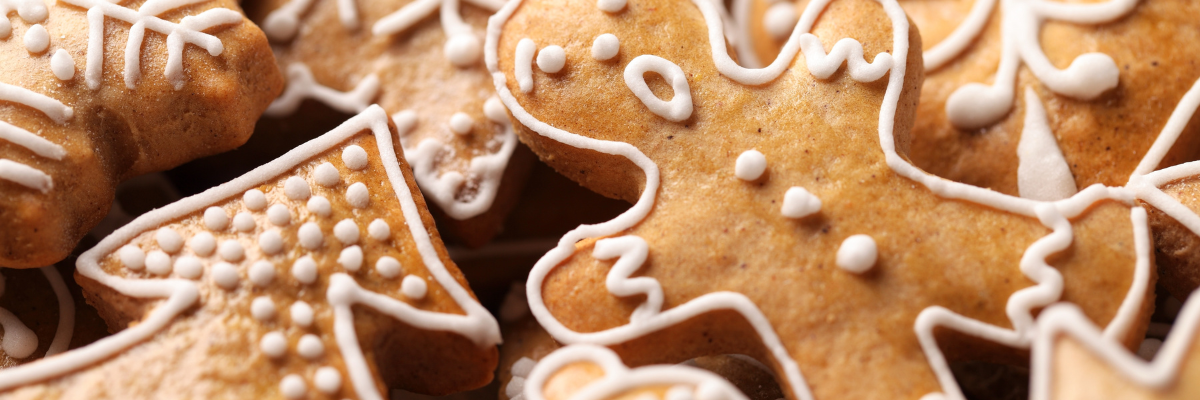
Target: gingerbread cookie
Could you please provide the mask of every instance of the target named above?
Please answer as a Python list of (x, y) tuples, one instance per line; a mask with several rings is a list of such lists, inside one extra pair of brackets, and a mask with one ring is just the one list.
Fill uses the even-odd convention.
[(381, 108), (372, 107), (335, 130), (234, 181), (141, 216), (79, 257), (77, 277), (110, 325), (125, 329), (95, 344), (0, 373), (0, 387), (20, 397), (189, 397), (382, 399), (391, 387), (438, 395), (481, 386), (490, 381), (500, 337), (495, 320), (477, 303), (443, 248), (404, 160), (395, 156), (388, 116)]
[(1132, 206), (1136, 190), (1092, 186), (1062, 201), (1046, 202), (1009, 196), (927, 174), (904, 159), (922, 78), (919, 38), (896, 1), (826, 1), (807, 8), (783, 54), (764, 69), (744, 69), (728, 56), (718, 10), (708, 1), (610, 1), (563, 4), (531, 0), (511, 2), (493, 18), (485, 54), (500, 96), (519, 125), (518, 134), (548, 164), (592, 190), (636, 202), (615, 220), (574, 230), (534, 266), (527, 284), (532, 313), (554, 338), (567, 344), (586, 343), (612, 347), (628, 365), (682, 361), (703, 354), (747, 354), (772, 367), (789, 398), (917, 398), (934, 393), (961, 397), (946, 360), (995, 359), (1019, 360), (1033, 337), (1033, 311), (1060, 300), (1078, 303), (1112, 340), (1131, 344), (1143, 336), (1154, 281), (1145, 210)]
[(514, 206), (534, 157), (519, 149), (503, 106), (494, 96), (494, 91), (482, 62), (482, 32), (487, 17), (504, 3), (498, 0), (403, 0), (379, 2), (288, 0), (260, 0), (247, 5), (251, 16), (261, 24), (276, 48), (280, 65), (287, 70), (288, 86), (266, 115), (283, 117), (294, 112), (305, 99), (314, 99), (344, 113), (354, 113), (375, 102), (384, 107), (392, 116), (401, 134), (398, 146), (414, 170), (414, 176), (447, 233), (477, 248), (498, 233), (508, 211)]
[(751, 400), (738, 389), (718, 375), (700, 368), (676, 365), (661, 365), (647, 366), (631, 369), (624, 365), (619, 357), (609, 349), (600, 346), (574, 345), (557, 350), (532, 367), (520, 398), (530, 400), (560, 400), (639, 399), (647, 398), (672, 399)]
[(246, 141), (259, 115), (282, 88), (282, 77), (274, 63), (264, 34), (241, 14), (234, 0), (179, 1), (154, 0), (133, 4), (95, 0), (65, 0), (48, 6), (40, 0), (6, 0), (0, 4), (0, 119), (0, 223), (0, 265), (13, 268), (41, 267), (62, 260), (82, 237), (104, 216), (113, 198), (114, 188), (121, 180), (144, 173), (166, 169), (198, 157), (231, 149)]

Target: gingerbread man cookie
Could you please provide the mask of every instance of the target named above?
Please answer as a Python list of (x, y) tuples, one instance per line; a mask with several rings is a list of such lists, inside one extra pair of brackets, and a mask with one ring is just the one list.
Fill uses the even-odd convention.
[[(961, 397), (946, 359), (1017, 359), (1033, 338), (1033, 311), (1061, 300), (1080, 304), (1112, 340), (1133, 344), (1145, 327), (1154, 276), (1145, 210), (1132, 206), (1136, 190), (1091, 186), (1064, 200), (1048, 202), (1009, 196), (927, 174), (904, 159), (922, 77), (919, 39), (896, 1), (822, 1), (807, 8), (781, 56), (763, 69), (744, 69), (728, 55), (718, 10), (707, 1), (609, 1), (562, 4), (529, 0), (511, 2), (492, 19), (485, 51), (500, 96), (520, 126), (517, 132), (548, 164), (591, 189), (636, 203), (617, 219), (571, 231), (532, 270), (527, 286), (532, 313), (554, 338), (567, 344), (587, 343), (612, 347), (628, 365), (680, 361), (702, 354), (747, 354), (774, 368), (789, 398), (917, 398), (934, 393)], [(543, 69), (534, 60), (551, 59), (564, 67)]]
[(395, 156), (388, 116), (380, 107), (371, 107), (333, 131), (234, 181), (143, 215), (80, 256), (77, 275), (88, 296), (111, 326), (125, 329), (97, 343), (0, 373), (0, 387), (20, 397), (212, 397), (312, 399), (385, 399), (388, 387), (438, 395), (481, 386), (491, 381), (500, 337), (496, 322), (476, 300), (446, 254), (404, 160)]
[(41, 267), (61, 260), (106, 213), (117, 183), (132, 176), (176, 166), (191, 159), (231, 149), (247, 140), (259, 115), (282, 88), (282, 80), (262, 31), (243, 17), (234, 0), (152, 0), (135, 4), (97, 0), (66, 0), (49, 5), (40, 0), (0, 0), (0, 119), (0, 226), (0, 265), (16, 268)]
[(286, 116), (296, 111), (304, 99), (318, 100), (341, 112), (354, 113), (375, 102), (386, 108), (401, 132), (398, 147), (412, 166), (419, 185), (449, 234), (476, 248), (498, 233), (508, 211), (513, 207), (531, 167), (533, 157), (518, 147), (504, 108), (496, 98), (482, 60), (482, 32), (487, 17), (504, 3), (499, 0), (403, 0), (380, 2), (289, 0), (259, 0), (248, 5), (252, 17), (261, 24), (275, 46), (280, 65), (287, 70), (288, 87), (266, 114), (270, 116)]

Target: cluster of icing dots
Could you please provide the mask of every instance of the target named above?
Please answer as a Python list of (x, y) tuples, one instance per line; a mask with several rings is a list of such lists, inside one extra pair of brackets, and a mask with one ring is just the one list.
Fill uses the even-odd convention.
[[(361, 245), (368, 239), (386, 244), (392, 236), (392, 227), (385, 219), (375, 218), (366, 224), (366, 235), (361, 234), (360, 223), (353, 218), (344, 218), (333, 224), (332, 232), (323, 231), (320, 223), (333, 215), (332, 204), (322, 193), (342, 193), (347, 204), (356, 209), (355, 216), (372, 205), (368, 187), (327, 161), (313, 167), (309, 176), (293, 175), (283, 180), (280, 200), (273, 205), (262, 190), (250, 189), (241, 196), (240, 210), (231, 216), (230, 210), (239, 208), (237, 204), (209, 207), (203, 210), (195, 224), (203, 229), (186, 238), (172, 226), (161, 227), (148, 236), (157, 248), (147, 252), (135, 244), (124, 245), (115, 255), (129, 271), (201, 281), (207, 275), (213, 285), (225, 291), (232, 292), (243, 286), (265, 289), (281, 279), (278, 268), (282, 268), (293, 281), (303, 286), (315, 284), (320, 277), (317, 262), (310, 253), (327, 248), (326, 236), (331, 235), (342, 247), (336, 261), (337, 265), (352, 274), (362, 271), (368, 260)], [(320, 362), (326, 354), (326, 343), (313, 332), (315, 315), (313, 306), (302, 300), (293, 301), (290, 305), (276, 304), (278, 298), (261, 292), (250, 301), (249, 309), (251, 317), (259, 322), (279, 324), (286, 321), (303, 332), (294, 345), (294, 353), (309, 362)], [(280, 383), (280, 391), (287, 400), (305, 398), (310, 387), (324, 394), (333, 395), (341, 390), (343, 378), (341, 372), (330, 366), (320, 366), (307, 381), (301, 374), (287, 374)], [(270, 359), (280, 360), (289, 354), (289, 340), (284, 330), (271, 330), (258, 339), (259, 350)], [(365, 170), (369, 163), (367, 151), (357, 145), (348, 145), (341, 151), (341, 160), (351, 174)], [(408, 274), (400, 282), (399, 293), (412, 300), (424, 299), (428, 290), (426, 279)], [(404, 276), (401, 261), (385, 254), (374, 261), (374, 271), (386, 280)], [(295, 253), (301, 254), (289, 265), (276, 265), (268, 257), (287, 254), (281, 230), (294, 228), (296, 233)], [(252, 241), (264, 257), (258, 259), (244, 244)], [(294, 215), (293, 208), (302, 204), (311, 215)], [(250, 285), (243, 285), (241, 268), (245, 268), (245, 278)], [(281, 306), (285, 306), (287, 319), (282, 319)], [(310, 185), (310, 180), (320, 187), (319, 192)], [(219, 240), (217, 235), (231, 238)]]

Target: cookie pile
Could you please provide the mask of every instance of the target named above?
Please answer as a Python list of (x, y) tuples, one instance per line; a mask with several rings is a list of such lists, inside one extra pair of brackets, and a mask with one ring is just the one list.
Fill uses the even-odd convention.
[(1200, 104), (1200, 67), (1186, 56), (1200, 46), (1200, 5), (1188, 1), (894, 0), (507, 0), (115, 0), (0, 0), (0, 268), (0, 398), (162, 398), (404, 399), (434, 396), (504, 400), (656, 398), (670, 400), (1190, 398), (1198, 396), (1200, 304), (1186, 300), (1200, 284), (1200, 126), (1191, 121)]

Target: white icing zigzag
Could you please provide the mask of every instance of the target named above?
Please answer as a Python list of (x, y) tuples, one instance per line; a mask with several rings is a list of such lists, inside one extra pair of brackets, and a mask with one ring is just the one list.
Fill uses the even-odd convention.
[[(0, 101), (14, 102), (35, 109), (59, 124), (64, 124), (73, 117), (73, 109), (54, 99), (21, 87), (0, 82)], [(29, 150), (39, 156), (61, 161), (66, 155), (66, 150), (61, 146), (43, 138), (32, 132), (15, 126), (5, 121), (0, 121), (0, 138)], [(31, 166), (6, 159), (0, 159), (0, 179), (8, 180), (45, 193), (53, 188), (53, 180), (48, 174)]]
[[(680, 365), (653, 365), (631, 369), (625, 366), (613, 351), (605, 347), (589, 345), (572, 345), (557, 350), (538, 361), (522, 384), (522, 399), (527, 400), (545, 400), (544, 390), (547, 380), (567, 366), (578, 363), (589, 363), (598, 365), (604, 372), (604, 376), (584, 386), (570, 396), (569, 400), (601, 400), (614, 398), (633, 389), (672, 386), (665, 394), (665, 399), (734, 400), (747, 400), (746, 396), (729, 382), (714, 373), (702, 369)], [(642, 395), (638, 399), (647, 398)]]
[[(59, 304), (59, 322), (53, 339), (46, 352), (45, 357), (52, 356), (66, 351), (73, 335), (75, 319), (74, 301), (65, 284), (59, 272), (52, 266), (47, 266), (39, 269), (49, 282)], [(4, 353), (13, 358), (22, 359), (31, 355), (38, 348), (38, 340), (37, 335), (8, 310), (0, 307), (0, 324), (3, 328), (3, 335), (0, 346)], [(6, 280), (4, 276), (0, 274), (0, 297), (5, 293)]]

